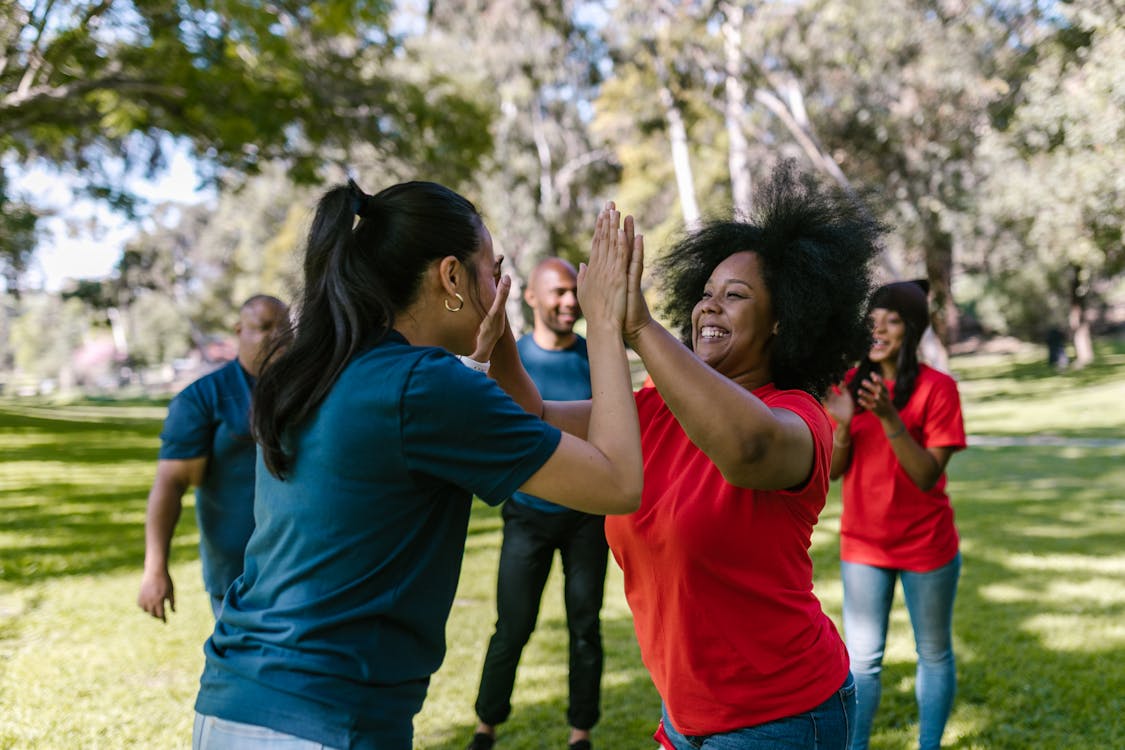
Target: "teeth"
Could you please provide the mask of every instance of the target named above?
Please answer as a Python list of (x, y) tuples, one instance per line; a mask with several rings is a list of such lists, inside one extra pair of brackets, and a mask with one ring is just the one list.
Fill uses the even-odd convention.
[(720, 328), (713, 326), (703, 326), (700, 330), (700, 338), (705, 339), (722, 338), (728, 336), (728, 332)]

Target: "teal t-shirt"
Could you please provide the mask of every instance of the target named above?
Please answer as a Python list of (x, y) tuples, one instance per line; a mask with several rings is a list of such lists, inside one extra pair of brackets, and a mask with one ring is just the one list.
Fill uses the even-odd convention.
[(195, 490), (195, 511), (200, 534), (200, 554), (205, 590), (220, 597), (242, 571), (244, 549), (254, 527), (253, 509), (255, 476), (256, 446), (250, 435), (249, 414), (253, 378), (245, 372), (236, 359), (189, 385), (171, 401), (161, 434), (160, 459), (181, 459), (208, 458), (203, 480)]
[[(521, 360), (526, 370), (538, 388), (543, 399), (555, 401), (587, 400), (592, 397), (587, 341), (579, 335), (571, 347), (564, 350), (548, 350), (541, 347), (535, 342), (532, 335), (528, 334), (520, 338), (517, 345)], [(554, 513), (571, 512), (568, 508), (532, 495), (516, 492), (510, 500), (543, 512)]]
[(491, 379), (465, 367), (443, 349), (411, 346), (396, 332), (349, 364), (310, 422), (294, 435), (295, 460), (285, 481), (278, 480), (259, 463), (255, 509), (256, 528), (247, 548), (244, 574), (229, 591), (214, 632), (205, 645), (206, 663), (195, 708), (201, 713), (268, 727), (335, 747), (410, 748), (411, 717), (420, 709), (428, 680), (443, 660), (445, 626), (458, 580), (473, 494), (497, 505), (540, 468), (558, 447), (560, 432), (520, 408)]

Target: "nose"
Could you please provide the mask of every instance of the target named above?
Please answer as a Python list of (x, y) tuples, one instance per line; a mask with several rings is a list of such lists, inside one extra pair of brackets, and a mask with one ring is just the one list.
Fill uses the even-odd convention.
[(700, 300), (697, 307), (700, 312), (715, 312), (719, 310), (719, 306), (717, 298), (713, 296), (709, 297), (705, 297)]

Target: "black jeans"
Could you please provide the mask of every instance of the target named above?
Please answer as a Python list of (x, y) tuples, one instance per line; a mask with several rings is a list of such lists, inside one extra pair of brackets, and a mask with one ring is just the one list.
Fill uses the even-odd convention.
[(591, 729), (600, 716), (600, 684), (603, 662), (600, 616), (605, 583), (608, 549), (604, 531), (604, 517), (573, 511), (546, 513), (509, 500), (503, 507), (504, 531), (498, 571), (496, 630), (488, 645), (475, 709), (481, 721), (492, 726), (502, 723), (510, 716), (512, 692), (520, 656), (535, 627), (542, 595), (556, 550), (561, 554), (564, 577), (564, 597), (569, 635), (569, 705), (567, 715), (569, 725), (578, 729)]

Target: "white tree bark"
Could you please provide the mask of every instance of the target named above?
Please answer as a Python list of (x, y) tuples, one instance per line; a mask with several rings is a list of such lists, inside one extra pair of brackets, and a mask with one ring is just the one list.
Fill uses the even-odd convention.
[(744, 83), (742, 64), (742, 30), (744, 18), (744, 9), (739, 3), (723, 2), (721, 8), (724, 18), (722, 26), (725, 65), (724, 78), (724, 118), (729, 141), (728, 162), (732, 191), (732, 203), (736, 214), (747, 215), (752, 211), (752, 177), (749, 169), (748, 142), (742, 126), (742, 117), (746, 104), (746, 87)]

